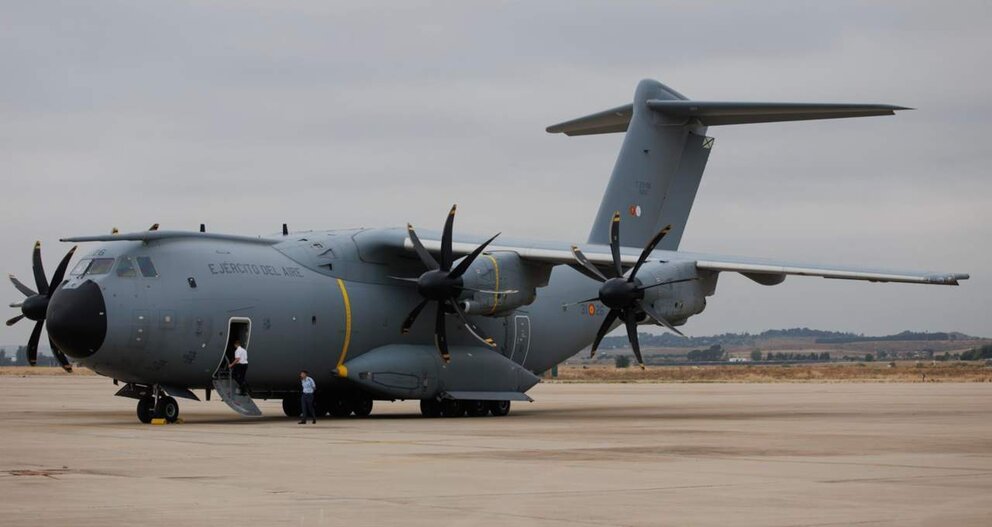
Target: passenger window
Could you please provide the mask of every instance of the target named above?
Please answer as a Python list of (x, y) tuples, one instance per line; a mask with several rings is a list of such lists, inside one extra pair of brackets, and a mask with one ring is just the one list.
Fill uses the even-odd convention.
[(70, 276), (82, 276), (86, 271), (92, 260), (88, 258), (79, 261), (70, 272)]
[(135, 258), (138, 266), (143, 277), (157, 277), (158, 275), (157, 271), (151, 259), (152, 258), (140, 256)]
[(98, 275), (107, 274), (113, 266), (115, 259), (113, 258), (97, 258), (92, 260), (89, 266), (86, 270), (85, 275)]
[(130, 257), (125, 256), (120, 258), (116, 269), (116, 273), (118, 277), (132, 278), (137, 276), (137, 271)]

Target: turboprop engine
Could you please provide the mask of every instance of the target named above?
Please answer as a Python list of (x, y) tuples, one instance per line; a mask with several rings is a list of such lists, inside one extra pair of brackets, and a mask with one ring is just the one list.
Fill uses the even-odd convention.
[(536, 298), (537, 287), (547, 284), (550, 267), (539, 264), (527, 263), (515, 252), (493, 251), (475, 260), (463, 277), (466, 288), (460, 301), (461, 308), (468, 314), (486, 316), (502, 316), (520, 307), (531, 304)]
[[(644, 298), (640, 301), (659, 316), (675, 325), (681, 325), (691, 316), (701, 313), (706, 308), (706, 297), (715, 294), (718, 273), (697, 270), (694, 261), (684, 261), (680, 262), (649, 262), (644, 264), (637, 275), (644, 288)], [(651, 284), (662, 284), (655, 287)]]

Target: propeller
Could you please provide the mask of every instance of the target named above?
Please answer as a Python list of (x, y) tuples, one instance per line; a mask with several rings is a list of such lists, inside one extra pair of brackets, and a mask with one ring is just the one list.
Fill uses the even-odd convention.
[[(50, 281), (47, 282), (41, 256), (41, 245), (39, 240), (34, 246), (32, 258), (32, 266), (37, 292), (21, 282), (13, 275), (9, 275), (10, 280), (16, 289), (26, 297), (23, 301), (9, 304), (12, 308), (20, 308), (21, 314), (6, 321), (6, 326), (12, 326), (24, 318), (36, 322), (27, 345), (27, 356), (29, 363), (33, 366), (37, 364), (38, 345), (46, 316), (48, 305), (52, 295), (64, 279), (68, 264), (76, 250), (75, 246), (70, 249), (60, 262)], [(53, 341), (49, 339), (50, 344), (53, 354), (65, 371), (72, 372), (72, 367), (67, 358)]]
[(654, 310), (649, 304), (642, 302), (646, 290), (655, 287), (693, 280), (693, 278), (674, 280), (644, 286), (637, 278), (637, 273), (655, 248), (671, 229), (671, 225), (666, 226), (657, 233), (644, 248), (634, 266), (625, 277), (621, 260), (619, 237), (620, 213), (615, 211), (610, 226), (610, 245), (612, 260), (611, 276), (608, 277), (587, 258), (578, 247), (573, 245), (571, 249), (574, 257), (584, 274), (602, 283), (597, 296), (574, 304), (586, 303), (598, 300), (610, 309), (597, 333), (590, 352), (594, 355), (601, 341), (618, 319), (623, 322), (634, 354), (640, 366), (644, 368), (637, 332), (637, 325), (642, 313), (659, 325), (663, 326), (679, 335), (684, 336), (681, 332)]
[(408, 235), (418, 256), (428, 270), (416, 278), (396, 278), (399, 280), (416, 283), (418, 292), (424, 299), (411, 310), (401, 326), (401, 333), (408, 333), (410, 329), (421, 313), (431, 302), (435, 303), (435, 344), (444, 361), (450, 362), (446, 331), (446, 315), (453, 312), (473, 336), (488, 347), (496, 348), (495, 341), (491, 338), (482, 336), (478, 328), (470, 322), (458, 302), (458, 298), (463, 291), (476, 291), (464, 286), (463, 275), (475, 260), (499, 234), (492, 237), (477, 247), (453, 268), (452, 233), (454, 219), (457, 205), (453, 205), (446, 219), (442, 235), (440, 261), (436, 260), (424, 246), (411, 224), (407, 225)]

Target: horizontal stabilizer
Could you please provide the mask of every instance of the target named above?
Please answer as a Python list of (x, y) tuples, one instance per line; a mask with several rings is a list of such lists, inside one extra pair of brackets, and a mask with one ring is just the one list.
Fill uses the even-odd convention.
[[(706, 126), (710, 126), (860, 117), (893, 115), (895, 111), (911, 109), (906, 107), (878, 104), (773, 103), (755, 102), (717, 102), (682, 100), (665, 100), (651, 99), (646, 101), (646, 106), (653, 111), (672, 118), (682, 118), (685, 124), (697, 123)], [(633, 104), (628, 104), (611, 109), (550, 126), (545, 130), (550, 133), (563, 133), (570, 136), (625, 132), (633, 115)]]
[(632, 103), (611, 109), (551, 126), (545, 130), (549, 133), (564, 133), (569, 136), (588, 135), (625, 132), (633, 115)]
[(683, 101), (663, 100), (648, 100), (647, 105), (650, 109), (663, 114), (697, 120), (704, 126), (708, 126), (825, 119), (893, 115), (896, 110), (909, 110), (905, 107), (879, 104), (842, 104), (796, 103), (728, 102)]

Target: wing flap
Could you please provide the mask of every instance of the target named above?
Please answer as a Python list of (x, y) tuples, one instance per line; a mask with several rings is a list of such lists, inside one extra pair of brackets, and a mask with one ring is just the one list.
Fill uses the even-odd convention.
[(753, 274), (815, 276), (834, 279), (857, 280), (862, 280), (874, 282), (890, 282), (947, 285), (958, 285), (958, 281), (968, 279), (970, 275), (959, 273), (943, 273), (879, 270), (839, 267), (833, 268), (826, 266), (809, 266), (771, 263), (761, 263), (709, 260), (696, 260), (697, 269), (722, 272), (735, 272), (747, 275)]

